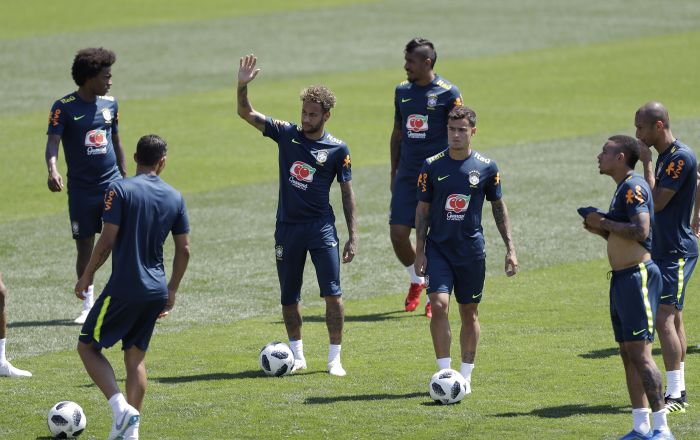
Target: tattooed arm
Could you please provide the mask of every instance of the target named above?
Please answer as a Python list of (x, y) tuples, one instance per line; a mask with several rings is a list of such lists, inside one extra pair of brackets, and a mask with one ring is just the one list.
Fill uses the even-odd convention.
[(98, 241), (94, 248), (89, 262), (85, 270), (75, 287), (75, 293), (80, 299), (84, 299), (83, 293), (93, 282), (95, 273), (103, 265), (110, 255), (117, 236), (119, 231), (119, 226), (114, 224), (105, 222)]
[(351, 182), (350, 181), (340, 183), (342, 198), (343, 210), (347, 225), (349, 236), (348, 240), (345, 245), (342, 257), (343, 263), (348, 263), (352, 261), (356, 253), (357, 247), (357, 233), (355, 209), (355, 198)]
[(649, 214), (645, 212), (641, 212), (631, 218), (631, 222), (617, 222), (603, 217), (596, 213), (590, 213), (586, 218), (586, 224), (591, 228), (603, 230), (629, 240), (640, 242), (644, 241), (648, 237), (650, 226), (650, 218)]
[(248, 98), (248, 94), (247, 85), (256, 77), (260, 70), (256, 68), (257, 58), (251, 54), (241, 58), (238, 76), (237, 97), (237, 112), (240, 117), (260, 131), (264, 130), (266, 116), (254, 110)]
[(416, 257), (414, 267), (417, 275), (421, 276), (425, 275), (425, 270), (427, 261), (425, 254), (425, 246), (427, 234), (430, 223), (430, 203), (418, 201), (416, 212)]
[(503, 199), (499, 199), (491, 203), (493, 216), (497, 227), (506, 247), (505, 266), (506, 275), (510, 277), (516, 274), (518, 270), (518, 262), (512, 237), (509, 218), (507, 208)]

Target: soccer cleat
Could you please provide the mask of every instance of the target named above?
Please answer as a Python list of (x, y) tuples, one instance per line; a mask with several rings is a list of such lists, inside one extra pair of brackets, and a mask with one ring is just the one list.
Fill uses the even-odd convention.
[(346, 375), (347, 374), (345, 370), (342, 366), (339, 360), (328, 364), (328, 372), (332, 375), (341, 377)]
[(83, 309), (80, 314), (73, 322), (76, 324), (84, 324), (88, 315), (90, 311), (90, 309)]
[(425, 287), (424, 284), (416, 283), (411, 283), (407, 296), (405, 300), (405, 311), (410, 312), (414, 311), (420, 303), (420, 296), (423, 289)]
[(11, 365), (9, 362), (10, 361), (0, 364), (0, 376), (15, 378), (20, 377), (32, 377), (32, 373), (28, 371), (19, 369)]
[(625, 435), (619, 438), (619, 440), (644, 440), (651, 439), (652, 437), (652, 432), (651, 430), (645, 434), (640, 433), (635, 430), (631, 431)]
[(430, 319), (431, 317), (432, 319), (432, 307), (431, 303), (427, 303), (425, 307), (425, 316)]
[(654, 430), (650, 439), (655, 440), (675, 440), (675, 438), (673, 435), (670, 431), (666, 431)]
[(113, 424), (112, 429), (107, 440), (115, 440), (138, 439), (138, 429), (140, 422), (140, 414), (138, 410), (129, 405), (123, 413), (113, 420)]
[(294, 372), (307, 369), (307, 365), (305, 359), (294, 359), (294, 364), (292, 368), (292, 372)]
[(686, 392), (687, 391), (683, 390), (681, 392), (681, 399), (685, 407), (688, 407), (689, 405), (687, 401), (687, 397)]
[(684, 403), (681, 398), (673, 398), (669, 396), (664, 397), (665, 403), (665, 409), (670, 413), (678, 412), (682, 413), (686, 412)]

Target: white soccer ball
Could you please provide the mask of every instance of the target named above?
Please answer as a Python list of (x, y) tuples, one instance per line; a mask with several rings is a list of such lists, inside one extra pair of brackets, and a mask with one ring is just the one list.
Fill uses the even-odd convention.
[(294, 365), (294, 356), (290, 348), (285, 344), (281, 342), (271, 342), (266, 345), (260, 350), (259, 361), (261, 369), (269, 376), (279, 377), (291, 373)]
[(457, 371), (450, 369), (443, 369), (434, 374), (430, 380), (429, 385), (429, 392), (432, 399), (442, 404), (453, 404), (461, 401), (466, 396), (467, 383), (463, 376)]
[(74, 402), (68, 401), (60, 401), (49, 410), (47, 420), (50, 433), (56, 438), (64, 439), (78, 437), (84, 430), (87, 422), (86, 417), (81, 407)]

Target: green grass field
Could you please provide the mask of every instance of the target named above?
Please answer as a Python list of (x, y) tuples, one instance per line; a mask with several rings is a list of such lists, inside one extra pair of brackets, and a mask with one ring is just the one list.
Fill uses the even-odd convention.
[[(622, 369), (609, 322), (604, 242), (583, 231), (574, 208), (584, 205), (608, 206), (614, 181), (597, 173), (596, 157), (606, 137), (616, 133), (633, 134), (633, 113), (644, 102), (657, 98), (670, 108), (674, 134), (695, 148), (700, 142), (700, 92), (697, 87), (700, 3), (688, 0), (659, 4), (650, 0), (567, 2), (553, 1), (431, 2), (391, 0), (271, 1), (258, 4), (218, 1), (126, 1), (96, 6), (72, 0), (49, 5), (33, 0), (3, 5), (0, 20), (0, 270), (9, 289), (8, 356), (16, 366), (33, 371), (32, 380), (0, 380), (0, 439), (24, 440), (46, 437), (45, 414), (57, 400), (75, 400), (88, 416), (87, 439), (105, 438), (112, 415), (100, 392), (90, 382), (75, 351), (78, 328), (71, 323), (79, 307), (73, 295), (75, 250), (70, 236), (65, 194), (48, 193), (43, 159), (47, 113), (53, 101), (73, 90), (69, 66), (76, 50), (93, 44), (117, 51), (112, 92), (119, 100), (122, 138), (129, 158), (139, 136), (154, 131), (169, 140), (170, 154), (163, 178), (184, 192), (190, 213), (193, 256), (173, 314), (158, 325), (148, 356), (150, 381), (140, 430), (144, 439), (333, 438), (480, 438), (613, 439), (630, 430), (632, 417)], [(484, 212), (489, 271), (481, 312), (482, 334), (471, 394), (459, 405), (440, 407), (430, 401), (426, 385), (436, 367), (426, 318), (402, 312), (407, 277), (393, 255), (388, 237), (388, 140), (393, 121), (393, 87), (404, 78), (402, 46), (416, 34), (435, 41), (439, 55), (436, 71), (459, 86), (465, 100), (480, 116), (474, 147), (499, 162), (522, 272), (512, 280), (503, 276), (503, 247), (488, 208)], [(297, 121), (301, 87), (320, 82), (334, 89), (339, 101), (327, 128), (352, 148), (360, 237), (357, 260), (341, 269), (347, 312), (343, 349), (347, 378), (326, 375), (327, 336), (313, 269), (308, 261), (304, 287), (306, 372), (281, 379), (264, 378), (257, 365), (258, 349), (271, 340), (286, 340), (279, 309), (272, 236), (277, 193), (275, 145), (235, 116), (234, 85), (239, 56), (256, 52), (263, 72), (250, 87), (250, 100), (262, 113)], [(687, 292), (686, 323), (690, 349), (686, 359), (686, 381), (690, 402), (700, 404), (700, 338), (699, 281), (692, 279)], [(695, 404), (685, 414), (668, 416), (678, 439), (700, 438), (700, 413)], [(120, 381), (124, 376), (118, 347), (107, 351)], [(341, 239), (347, 236), (336, 187), (333, 192)], [(104, 286), (110, 267), (100, 271), (96, 288)]]

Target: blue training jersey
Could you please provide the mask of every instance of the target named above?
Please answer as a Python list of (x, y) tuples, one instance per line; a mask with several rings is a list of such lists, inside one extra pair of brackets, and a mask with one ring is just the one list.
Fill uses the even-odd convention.
[[(654, 225), (654, 217), (653, 199), (651, 191), (648, 184), (641, 175), (631, 172), (623, 181), (618, 184), (610, 205), (606, 218), (617, 222), (630, 223), (632, 218), (636, 215), (646, 212), (650, 214), (650, 225)], [(649, 233), (646, 239), (638, 243), (651, 252), (653, 242), (652, 238), (653, 232), (651, 227)]]
[(451, 159), (448, 149), (426, 160), (418, 177), (417, 196), (419, 201), (430, 203), (430, 224), (427, 240), (436, 244), (446, 257), (463, 261), (485, 259), (485, 244), (481, 222), (484, 199), (491, 201), (499, 200), (502, 196), (499, 170), (495, 162), (473, 150), (466, 160)]
[(107, 295), (131, 301), (148, 301), (161, 298), (167, 298), (168, 292), (163, 261), (163, 244), (169, 234), (178, 235), (189, 232), (189, 223), (184, 200), (181, 194), (157, 176), (141, 174), (111, 184), (105, 195), (105, 203), (103, 217), (104, 222), (118, 225), (120, 229), (112, 253), (112, 272), (104, 291)]
[(404, 81), (396, 87), (394, 100), (395, 108), (395, 122), (401, 125), (402, 129), (400, 159), (397, 173), (402, 176), (409, 175), (413, 178), (418, 175), (424, 160), (442, 151), (448, 143), (447, 131), (448, 113), (456, 106), (462, 105), (462, 99), (458, 88), (436, 74), (434, 80), (426, 86), (419, 86), (412, 82)]
[(288, 223), (307, 223), (324, 220), (334, 223), (335, 219), (329, 199), (330, 188), (335, 177), (339, 183), (351, 181), (351, 159), (347, 145), (327, 132), (318, 140), (307, 139), (297, 125), (284, 121), (267, 117), (263, 135), (276, 141), (278, 145), (279, 177), (279, 196), (277, 214), (277, 221)]
[(695, 154), (689, 147), (675, 139), (670, 147), (658, 156), (656, 164), (656, 187), (669, 189), (676, 192), (666, 206), (656, 214), (654, 226), (654, 236), (652, 256), (655, 259), (677, 259), (699, 255), (695, 237), (690, 226), (690, 219), (693, 205), (695, 200), (697, 180), (697, 163)]
[(61, 136), (67, 168), (68, 189), (92, 189), (103, 191), (112, 182), (121, 178), (117, 165), (112, 139), (112, 135), (118, 133), (118, 103), (112, 96), (99, 96), (95, 102), (85, 102), (76, 91), (53, 103), (50, 114), (47, 134)]

